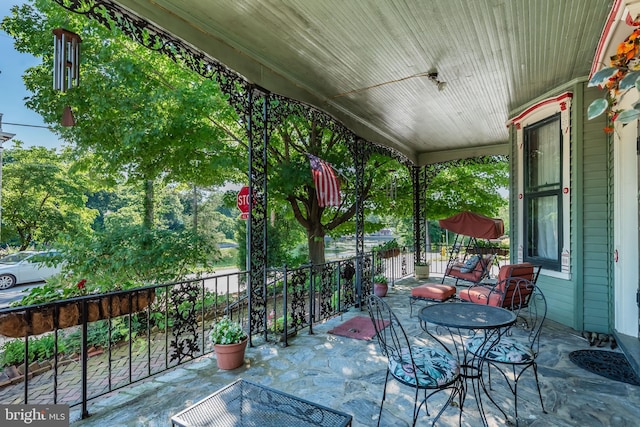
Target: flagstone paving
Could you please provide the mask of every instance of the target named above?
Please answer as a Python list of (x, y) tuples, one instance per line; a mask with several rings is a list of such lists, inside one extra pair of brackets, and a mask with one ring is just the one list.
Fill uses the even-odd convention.
[[(314, 327), (312, 336), (305, 329), (291, 339), (289, 347), (260, 343), (247, 349), (245, 366), (232, 371), (222, 371), (218, 369), (213, 355), (203, 357), (89, 402), (88, 410), (92, 417), (81, 420), (79, 406), (71, 408), (72, 426), (168, 426), (170, 417), (238, 378), (244, 378), (352, 415), (354, 427), (376, 425), (386, 366), (375, 341), (364, 341), (327, 334), (330, 329), (355, 316), (366, 315), (366, 311), (353, 310)], [(541, 353), (538, 360), (540, 381), (547, 414), (542, 413), (532, 374), (527, 372), (519, 385), (518, 404), (521, 426), (637, 426), (640, 419), (640, 387), (609, 380), (581, 369), (569, 361), (569, 352), (590, 347), (578, 332), (548, 320), (543, 333)], [(405, 426), (411, 423), (413, 399), (412, 390), (395, 382), (390, 382), (381, 422), (381, 426)], [(408, 290), (417, 283), (412, 278), (397, 282), (385, 298), (400, 319), (408, 334), (418, 342), (426, 342), (426, 335), (421, 329), (416, 316), (409, 318)], [(480, 418), (474, 398), (470, 396), (465, 400), (462, 426), (480, 426)], [(506, 410), (513, 407), (513, 398), (497, 376), (493, 379), (494, 395)], [(490, 426), (505, 426), (505, 419), (495, 407), (484, 404)], [(443, 426), (458, 425), (458, 407), (448, 407), (438, 423)], [(90, 376), (100, 379), (99, 371), (106, 369), (106, 359), (96, 356)], [(430, 401), (431, 416), (436, 413), (444, 398), (436, 395)], [(429, 425), (431, 419), (422, 411), (418, 425)], [(70, 364), (68, 369), (79, 379), (78, 364)], [(7, 403), (6, 394), (8, 388), (0, 389), (0, 403)], [(42, 374), (42, 393), (48, 393), (46, 374)], [(77, 387), (59, 392), (77, 397)], [(152, 363), (165, 364), (163, 357), (152, 357)], [(90, 385), (104, 390), (105, 384), (99, 381)], [(147, 366), (136, 366), (134, 370), (147, 370)]]

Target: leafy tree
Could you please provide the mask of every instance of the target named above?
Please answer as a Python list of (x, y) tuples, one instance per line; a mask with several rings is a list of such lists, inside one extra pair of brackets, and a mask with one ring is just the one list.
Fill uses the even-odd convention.
[[(354, 216), (356, 212), (355, 169), (353, 163), (353, 157), (340, 135), (322, 126), (316, 118), (289, 117), (288, 122), (280, 127), (272, 137), (269, 146), (269, 195), (288, 204), (295, 219), (305, 230), (310, 261), (315, 265), (324, 263), (324, 235), (339, 235), (347, 232), (352, 234), (354, 227)], [(340, 175), (342, 197), (340, 207), (320, 207), (318, 201), (310, 170), (309, 160), (306, 154), (312, 154), (330, 163)], [(363, 180), (363, 191), (357, 195), (368, 210), (384, 209), (389, 206), (386, 195), (374, 189), (374, 183), (377, 187), (388, 179), (387, 169), (396, 163), (386, 157), (374, 154), (369, 159), (366, 165)]]
[(486, 216), (493, 217), (497, 216), (501, 207), (509, 203), (499, 192), (507, 187), (509, 178), (508, 171), (508, 161), (495, 163), (458, 166), (446, 168), (434, 177), (427, 192), (427, 214), (429, 219), (441, 219), (446, 218), (462, 211), (472, 211)]
[(68, 276), (67, 280), (73, 283), (80, 279), (86, 279), (89, 287), (106, 291), (125, 284), (146, 284), (167, 283), (183, 279), (196, 268), (209, 268), (219, 255), (214, 243), (200, 235), (196, 235), (190, 230), (184, 230), (179, 232), (168, 230), (149, 229), (141, 225), (115, 224), (107, 230), (88, 236), (66, 240), (59, 245), (65, 260), (64, 270)]
[(65, 151), (59, 155), (55, 150), (42, 147), (32, 147), (24, 149), (20, 141), (15, 141), (13, 148), (5, 151), (3, 170), (2, 205), (2, 232), (5, 238), (16, 238), (22, 251), (34, 243), (45, 244), (53, 243), (62, 234), (82, 235), (89, 233), (91, 224), (97, 212), (85, 206), (87, 198), (85, 194), (89, 189), (88, 176), (72, 171), (69, 153)]
[[(309, 262), (309, 258), (304, 234), (295, 220), (282, 211), (275, 215), (275, 221), (269, 221), (267, 225), (267, 231), (268, 235), (267, 244), (267, 266), (271, 268), (280, 268), (285, 265), (292, 267), (298, 266)], [(246, 266), (246, 221), (242, 220), (237, 220), (236, 225), (236, 238), (239, 243), (237, 265), (243, 270)]]
[[(237, 208), (230, 209), (225, 206), (223, 200), (223, 194), (219, 192), (205, 192), (201, 193), (200, 201), (197, 207), (197, 230), (201, 233), (210, 233), (214, 232), (221, 233), (217, 240), (226, 239), (233, 239), (234, 236), (238, 212)], [(193, 224), (194, 219), (193, 212), (193, 199), (190, 204), (183, 201), (183, 205), (190, 208), (187, 216), (190, 224)], [(193, 191), (183, 193), (183, 197), (193, 197)]]
[[(148, 228), (157, 223), (153, 215), (156, 185), (170, 183), (202, 187), (223, 184), (227, 180), (240, 181), (244, 173), (247, 145), (243, 138), (242, 124), (214, 82), (203, 79), (163, 56), (147, 50), (116, 31), (111, 32), (84, 17), (72, 15), (45, 0), (34, 0), (35, 7), (29, 4), (13, 8), (13, 16), (4, 19), (1, 27), (16, 39), (16, 48), (43, 58), (43, 64), (29, 69), (25, 75), (26, 86), (35, 94), (26, 101), (29, 107), (38, 112), (81, 152), (93, 154), (92, 168), (135, 184), (144, 191), (143, 222)], [(315, 118), (291, 117), (274, 131), (269, 146), (268, 175), (270, 204), (279, 212), (283, 202), (288, 204), (290, 213), (305, 231), (310, 260), (316, 264), (324, 262), (324, 237), (353, 233), (355, 209), (355, 173), (352, 157), (340, 135), (325, 128)], [(366, 231), (374, 231), (385, 226), (378, 218), (411, 216), (412, 194), (408, 171), (394, 160), (375, 154), (367, 160), (363, 180), (364, 190), (358, 195), (368, 214)], [(487, 178), (470, 171), (456, 175), (444, 173), (435, 180), (430, 190), (429, 218), (469, 208), (481, 213), (500, 201), (486, 192), (491, 186), (479, 185), (480, 178)], [(63, 94), (54, 92), (50, 87), (52, 54), (51, 29), (62, 25), (82, 35), (81, 85)], [(319, 208), (309, 168), (307, 152), (330, 162), (341, 175), (343, 203), (338, 207)], [(78, 124), (72, 128), (62, 128), (56, 125), (64, 105), (71, 105), (76, 114)], [(174, 212), (171, 227), (184, 221)], [(470, 192), (463, 191), (468, 183)]]
[[(95, 22), (78, 15), (71, 14), (49, 1), (37, 0), (30, 4), (12, 7), (12, 16), (4, 18), (0, 27), (15, 38), (16, 49), (42, 58), (43, 63), (27, 70), (24, 76), (26, 86), (34, 94), (27, 99), (27, 106), (42, 115), (65, 140), (71, 141), (80, 155), (93, 154), (92, 168), (135, 184), (144, 190), (144, 224), (149, 228), (154, 225), (155, 186), (159, 181), (191, 183), (206, 186), (224, 183), (219, 169), (243, 158), (226, 155), (225, 144), (220, 141), (228, 137), (228, 131), (218, 123), (225, 121), (233, 124), (235, 115), (213, 81), (204, 79), (164, 56), (148, 50), (116, 30), (112, 32)], [(58, 93), (51, 89), (53, 49), (51, 29), (62, 26), (82, 36), (81, 85), (64, 93)], [(77, 125), (68, 129), (59, 126), (60, 113), (65, 105), (70, 105), (76, 116)]]

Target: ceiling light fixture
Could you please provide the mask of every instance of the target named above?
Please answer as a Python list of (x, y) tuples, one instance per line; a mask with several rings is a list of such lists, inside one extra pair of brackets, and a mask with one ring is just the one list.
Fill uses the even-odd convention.
[(438, 71), (434, 69), (427, 73), (427, 77), (436, 85), (439, 91), (443, 91), (446, 87), (447, 83), (438, 79)]

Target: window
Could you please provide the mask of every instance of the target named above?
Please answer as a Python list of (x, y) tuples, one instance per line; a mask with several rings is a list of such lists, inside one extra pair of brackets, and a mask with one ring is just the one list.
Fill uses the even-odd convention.
[(562, 182), (563, 173), (562, 168), (562, 135), (560, 113), (524, 128), (524, 225), (524, 260), (532, 263), (541, 265), (545, 268), (559, 271), (561, 267), (561, 251), (563, 247)]

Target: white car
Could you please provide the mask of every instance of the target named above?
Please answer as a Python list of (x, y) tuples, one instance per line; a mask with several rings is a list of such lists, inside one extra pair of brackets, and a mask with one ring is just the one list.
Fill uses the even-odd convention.
[(51, 256), (55, 255), (56, 251), (44, 251), (40, 252), (34, 251), (21, 251), (6, 256), (0, 259), (0, 290), (8, 289), (17, 284), (20, 284), (45, 281), (53, 275), (61, 272), (61, 265), (53, 266), (44, 265), (42, 261), (42, 257)]

